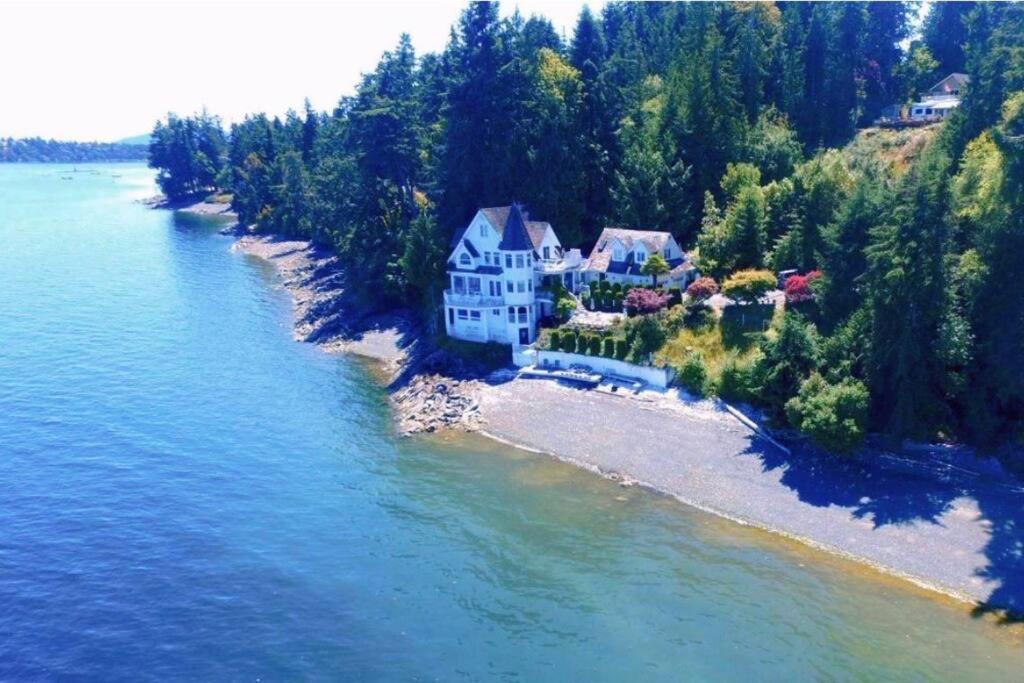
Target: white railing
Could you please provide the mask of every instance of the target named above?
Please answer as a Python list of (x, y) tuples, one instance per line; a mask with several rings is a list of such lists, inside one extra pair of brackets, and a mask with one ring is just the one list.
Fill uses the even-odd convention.
[(444, 303), (448, 305), (472, 307), (500, 307), (504, 305), (504, 299), (497, 297), (485, 296), (481, 294), (464, 292), (456, 292), (450, 289), (444, 291)]

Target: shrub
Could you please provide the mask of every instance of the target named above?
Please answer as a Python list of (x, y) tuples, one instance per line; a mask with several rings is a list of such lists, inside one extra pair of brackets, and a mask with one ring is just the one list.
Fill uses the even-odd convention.
[(801, 384), (798, 395), (790, 399), (785, 406), (787, 417), (792, 425), (808, 435), (814, 443), (827, 450), (839, 453), (850, 453), (863, 441), (868, 412), (868, 391), (861, 382), (848, 378), (836, 384), (830, 384), (815, 372)]
[(706, 393), (708, 382), (708, 374), (702, 358), (698, 352), (691, 352), (684, 360), (682, 364), (677, 370), (676, 380), (691, 393), (697, 396), (702, 396)]
[(718, 396), (727, 401), (746, 402), (750, 400), (752, 395), (752, 372), (748, 366), (741, 365), (735, 353), (728, 355), (722, 366), (716, 389)]
[(574, 330), (570, 330), (562, 335), (561, 346), (563, 351), (572, 353), (576, 351), (577, 335)]
[(588, 342), (588, 335), (584, 333), (580, 333), (576, 338), (576, 346), (574, 352), (578, 354), (585, 354), (587, 350)]
[(630, 356), (634, 362), (640, 363), (648, 360), (651, 354), (663, 346), (667, 338), (667, 333), (661, 321), (654, 315), (644, 315), (628, 320), (626, 327), (626, 338), (630, 351)]
[(611, 300), (611, 304), (608, 309), (612, 312), (621, 312), (623, 308), (623, 299), (621, 296), (615, 298)]
[(615, 340), (610, 337), (606, 337), (603, 341), (603, 350), (601, 355), (607, 358), (611, 359), (615, 357)]
[(768, 270), (742, 270), (736, 272), (725, 281), (722, 286), (722, 292), (727, 296), (741, 303), (754, 303), (768, 292), (776, 288), (776, 277)]
[(601, 291), (605, 293), (609, 292), (611, 288), (611, 283), (607, 280), (602, 280), (599, 284)]
[(625, 304), (627, 311), (632, 314), (649, 314), (659, 311), (667, 305), (669, 300), (669, 295), (655, 290), (643, 288), (636, 288), (629, 291), (625, 299)]
[(601, 338), (595, 335), (595, 336), (590, 337), (589, 342), (588, 351), (589, 355), (597, 356), (601, 355)]
[(663, 323), (667, 333), (671, 336), (676, 335), (684, 326), (687, 315), (687, 310), (685, 306), (677, 305), (668, 309), (663, 318)]
[(787, 278), (784, 284), (785, 297), (787, 303), (799, 303), (812, 299), (814, 294), (812, 286), (816, 280), (820, 279), (822, 274), (819, 270), (814, 270), (803, 276), (799, 275), (793, 275)]
[(575, 302), (569, 298), (564, 298), (559, 300), (555, 306), (555, 314), (558, 319), (563, 322), (567, 321), (571, 316), (575, 309)]
[(674, 285), (668, 289), (668, 294), (669, 298), (668, 303), (668, 307), (672, 307), (682, 303), (682, 292), (679, 286)]
[(628, 354), (629, 345), (625, 339), (617, 339), (615, 342), (615, 349), (614, 358), (618, 360), (625, 360)]
[(561, 340), (559, 332), (556, 330), (551, 332), (549, 339), (549, 349), (556, 351), (561, 349)]
[(697, 302), (702, 302), (718, 293), (719, 289), (717, 284), (713, 278), (704, 276), (696, 279), (686, 288), (686, 294), (693, 300)]
[(614, 294), (618, 294), (622, 292), (622, 284), (618, 282), (616, 282), (611, 286), (611, 290)]
[(591, 294), (589, 289), (585, 289), (581, 291), (580, 299), (585, 308), (592, 309), (592, 299)]

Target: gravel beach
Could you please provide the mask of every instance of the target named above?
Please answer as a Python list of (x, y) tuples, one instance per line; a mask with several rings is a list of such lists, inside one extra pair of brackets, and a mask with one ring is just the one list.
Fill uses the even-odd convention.
[(383, 362), (399, 430), (405, 433), (450, 428), (481, 432), (500, 441), (542, 452), (627, 484), (640, 484), (706, 511), (793, 538), (817, 548), (852, 559), (977, 606), (979, 612), (1007, 608), (1019, 614), (1024, 608), (1024, 490), (1018, 482), (956, 467), (941, 452), (914, 459), (881, 452), (863, 460), (781, 450), (734, 417), (715, 401), (685, 401), (672, 392), (645, 391), (638, 394), (576, 389), (549, 380), (517, 379), (509, 372), (481, 380), (452, 378), (410, 363), (408, 351), (416, 337), (406, 315), (383, 316), (349, 335), (336, 319), (340, 314), (337, 263), (307, 243), (246, 234), (237, 240), (235, 249), (273, 263), (295, 302), (296, 339), (319, 343), (328, 351), (356, 353)]

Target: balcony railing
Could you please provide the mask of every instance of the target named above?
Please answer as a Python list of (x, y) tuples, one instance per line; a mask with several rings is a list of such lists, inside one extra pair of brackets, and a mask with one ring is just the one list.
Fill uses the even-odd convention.
[(499, 307), (504, 305), (504, 300), (500, 297), (485, 296), (481, 293), (472, 293), (464, 291), (456, 291), (449, 289), (444, 291), (444, 301), (447, 305), (471, 307)]

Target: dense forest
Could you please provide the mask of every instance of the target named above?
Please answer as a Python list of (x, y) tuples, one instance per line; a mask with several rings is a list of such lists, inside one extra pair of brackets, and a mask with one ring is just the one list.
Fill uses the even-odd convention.
[(114, 143), (57, 141), (38, 138), (15, 139), (11, 138), (0, 138), (0, 163), (11, 162), (96, 162), (139, 161), (147, 159), (147, 147), (143, 145)]
[[(568, 43), (544, 17), (500, 17), (496, 3), (472, 3), (464, 10), (443, 53), (417, 56), (405, 35), (329, 114), (306, 109), (278, 118), (256, 113), (224, 130), (216, 116), (170, 117), (155, 128), (149, 155), (165, 194), (179, 196), (220, 189), (230, 192), (241, 220), (262, 230), (311, 238), (337, 249), (356, 287), (382, 306), (418, 300), (429, 319), (442, 277), (448, 239), (480, 207), (522, 201), (534, 216), (552, 222), (565, 245), (589, 249), (605, 224), (667, 230), (695, 254), (701, 272), (718, 280), (745, 269), (817, 271), (812, 305), (786, 314), (763, 339), (755, 363), (722, 376), (716, 393), (758, 403), (779, 421), (824, 434), (823, 444), (841, 446), (866, 428), (896, 437), (960, 439), (987, 446), (1021, 440), (1024, 417), (1024, 297), (1016, 287), (1024, 246), (1024, 37), (1024, 8), (1019, 4), (933, 3), (917, 35), (910, 32), (917, 3), (614, 3), (596, 15), (584, 7)], [(889, 105), (902, 103), (954, 70), (971, 75), (963, 104), (904, 165), (842, 150)]]

